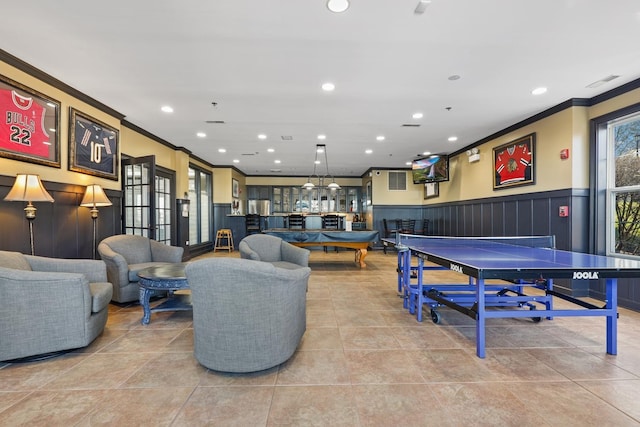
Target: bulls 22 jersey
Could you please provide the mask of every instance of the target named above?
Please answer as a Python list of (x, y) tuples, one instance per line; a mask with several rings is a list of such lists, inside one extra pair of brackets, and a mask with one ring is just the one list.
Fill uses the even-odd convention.
[(22, 96), (12, 90), (0, 90), (0, 105), (2, 116), (0, 123), (0, 147), (13, 151), (45, 158), (49, 158), (50, 148), (50, 138), (45, 129), (44, 124), (46, 110), (31, 98)]

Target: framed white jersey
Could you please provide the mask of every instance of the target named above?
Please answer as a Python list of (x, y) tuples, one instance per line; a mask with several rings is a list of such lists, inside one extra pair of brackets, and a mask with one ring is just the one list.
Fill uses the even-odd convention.
[(116, 180), (118, 179), (118, 165), (119, 133), (116, 129), (71, 108), (70, 115), (70, 152), (69, 170)]

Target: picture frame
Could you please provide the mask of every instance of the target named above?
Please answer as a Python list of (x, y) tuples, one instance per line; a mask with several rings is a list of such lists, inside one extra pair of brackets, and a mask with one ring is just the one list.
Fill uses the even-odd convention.
[(60, 103), (53, 99), (37, 91), (12, 80), (7, 77), (0, 75), (0, 107), (3, 116), (0, 127), (0, 157), (8, 158), (57, 168), (61, 168), (60, 155)]
[(69, 150), (69, 170), (118, 181), (119, 155), (119, 131), (112, 127), (100, 121), (70, 107)]
[(439, 197), (439, 183), (437, 182), (426, 182), (428, 183), (424, 183), (424, 200), (428, 199), (435, 198)]
[(239, 181), (234, 178), (232, 178), (232, 197), (234, 198), (238, 198), (239, 196)]
[(495, 190), (535, 184), (535, 133), (533, 133), (493, 148), (493, 189)]

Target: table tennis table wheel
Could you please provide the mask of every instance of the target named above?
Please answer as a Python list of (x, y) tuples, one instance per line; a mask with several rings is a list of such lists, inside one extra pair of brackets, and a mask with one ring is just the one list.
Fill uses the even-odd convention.
[[(542, 318), (543, 317), (533, 317), (531, 318), (534, 323), (538, 323), (541, 322)], [(530, 311), (535, 311), (536, 309), (536, 307), (534, 306), (530, 306)]]
[(433, 322), (433, 323), (438, 324), (441, 322), (441, 317), (440, 313), (435, 310), (436, 309), (431, 309), (431, 318)]

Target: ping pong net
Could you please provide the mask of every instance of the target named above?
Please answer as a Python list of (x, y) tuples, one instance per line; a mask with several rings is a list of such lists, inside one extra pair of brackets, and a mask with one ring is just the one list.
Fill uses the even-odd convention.
[(542, 248), (555, 249), (555, 236), (515, 236), (493, 237), (460, 237), (438, 236), (427, 236), (396, 233), (396, 246), (403, 246), (412, 247), (418, 249), (421, 247), (431, 247), (435, 246), (440, 247), (464, 247), (485, 248), (503, 246), (521, 246), (535, 248)]

